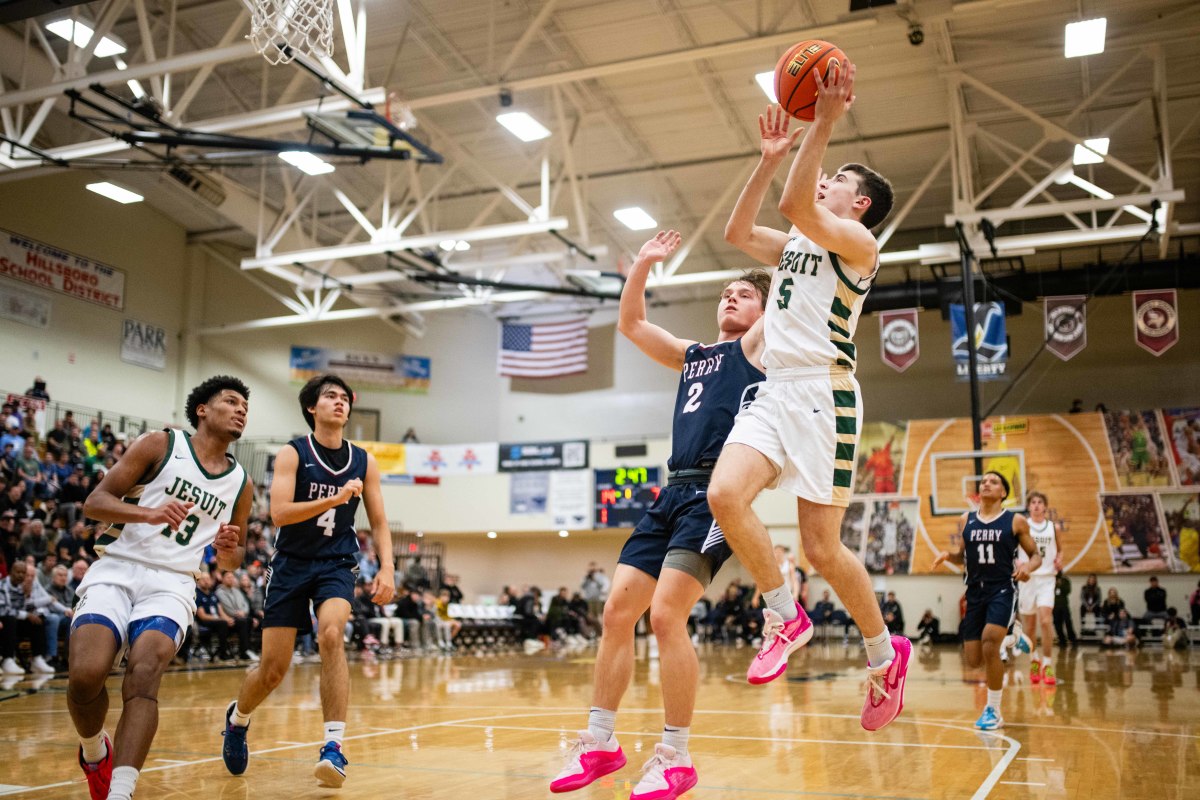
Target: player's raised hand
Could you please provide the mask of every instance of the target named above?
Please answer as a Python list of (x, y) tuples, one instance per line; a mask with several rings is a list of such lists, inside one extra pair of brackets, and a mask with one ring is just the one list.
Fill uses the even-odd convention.
[(856, 72), (856, 66), (848, 59), (836, 69), (828, 68), (823, 79), (817, 79), (820, 86), (814, 112), (814, 119), (834, 122), (842, 116), (853, 104), (855, 97), (853, 91)]
[(950, 555), (948, 551), (940, 551), (933, 561), (930, 569), (934, 570), (949, 559)]
[(151, 514), (147, 521), (150, 525), (164, 524), (172, 529), (176, 529), (183, 523), (194, 503), (188, 502), (173, 501), (157, 508), (150, 509)]
[(644, 243), (637, 256), (637, 260), (652, 263), (661, 262), (678, 248), (682, 238), (680, 234), (672, 229), (667, 231), (661, 231), (653, 238)]
[(213, 543), (215, 548), (218, 552), (229, 553), (235, 552), (240, 544), (240, 527), (230, 524), (223, 524), (219, 528)]
[(361, 496), (363, 489), (363, 480), (356, 478), (347, 481), (339, 491), (337, 496), (341, 503), (346, 503), (353, 497), (357, 497)]
[(767, 106), (766, 114), (758, 117), (760, 133), (760, 149), (764, 158), (775, 160), (784, 158), (803, 131), (803, 127), (799, 127), (794, 131), (789, 133), (789, 128), (791, 117), (778, 105)]

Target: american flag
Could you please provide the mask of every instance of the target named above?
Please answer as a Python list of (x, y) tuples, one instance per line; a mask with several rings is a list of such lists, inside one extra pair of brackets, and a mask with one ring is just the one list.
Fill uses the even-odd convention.
[(503, 323), (498, 362), (499, 375), (507, 377), (554, 377), (586, 372), (588, 336), (586, 318), (580, 317), (572, 320), (534, 324), (517, 324)]

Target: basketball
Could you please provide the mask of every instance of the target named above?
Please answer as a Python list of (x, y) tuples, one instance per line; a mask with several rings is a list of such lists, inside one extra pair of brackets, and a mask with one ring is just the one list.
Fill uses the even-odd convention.
[(775, 93), (781, 106), (791, 115), (803, 121), (812, 121), (820, 82), (824, 80), (829, 69), (842, 67), (846, 60), (846, 54), (834, 44), (820, 40), (805, 40), (788, 49), (778, 61), (775, 71)]

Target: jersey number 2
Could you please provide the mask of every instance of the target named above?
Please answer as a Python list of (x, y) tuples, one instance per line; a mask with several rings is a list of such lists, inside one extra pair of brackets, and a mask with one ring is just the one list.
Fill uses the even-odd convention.
[(330, 508), (318, 517), (315, 524), (324, 530), (324, 536), (333, 536), (336, 521), (336, 509)]
[(994, 553), (994, 544), (982, 544), (978, 544), (978, 563), (983, 564), (995, 564)]
[(681, 413), (690, 413), (696, 411), (700, 406), (700, 397), (703, 391), (704, 384), (697, 382), (690, 385), (688, 389), (688, 400), (685, 404)]

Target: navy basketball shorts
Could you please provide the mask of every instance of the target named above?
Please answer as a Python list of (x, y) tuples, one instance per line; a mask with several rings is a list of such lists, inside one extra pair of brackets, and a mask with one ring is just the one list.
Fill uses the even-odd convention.
[(961, 638), (965, 641), (977, 641), (981, 639), (986, 624), (998, 625), (1006, 629), (1012, 624), (1016, 605), (1016, 590), (1011, 581), (999, 583), (976, 583), (968, 585), (966, 593), (967, 607), (960, 629)]
[(696, 577), (702, 585), (707, 585), (732, 553), (708, 506), (706, 483), (681, 483), (665, 487), (649, 510), (641, 519), (623, 548), (618, 561), (636, 568), (657, 579), (670, 551), (677, 551), (698, 554), (701, 568), (695, 569), (688, 567), (689, 559), (669, 564), (680, 567)]
[(294, 627), (301, 636), (311, 631), (310, 600), (315, 610), (325, 601), (332, 598), (342, 598), (351, 604), (358, 571), (356, 559), (351, 556), (337, 558), (312, 560), (276, 553), (268, 569), (265, 595), (263, 627)]

